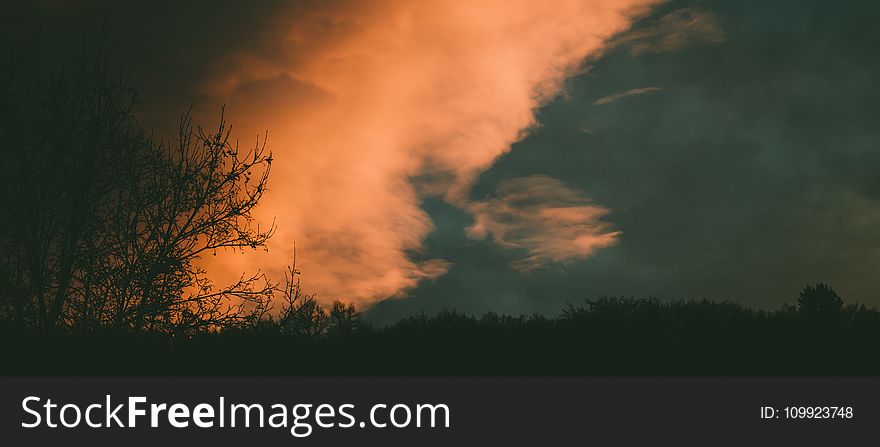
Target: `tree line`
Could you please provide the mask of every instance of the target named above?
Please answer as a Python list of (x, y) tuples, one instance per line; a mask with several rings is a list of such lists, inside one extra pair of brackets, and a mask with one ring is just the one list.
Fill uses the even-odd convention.
[(585, 375), (688, 376), (871, 376), (880, 374), (880, 359), (873, 353), (880, 334), (880, 311), (862, 305), (845, 303), (829, 286), (821, 284), (804, 288), (796, 304), (772, 310), (754, 309), (737, 303), (702, 300), (663, 301), (652, 298), (608, 297), (570, 304), (555, 315), (506, 315), (490, 313), (475, 316), (453, 310), (413, 315), (384, 326), (372, 324), (348, 307), (338, 304), (328, 311), (315, 304), (313, 298), (301, 295), (278, 316), (262, 319), (258, 324), (230, 326), (221, 331), (200, 331), (183, 338), (164, 332), (105, 332), (37, 334), (22, 338), (0, 327), (5, 353), (0, 375), (167, 375), (394, 376), (581, 376)]

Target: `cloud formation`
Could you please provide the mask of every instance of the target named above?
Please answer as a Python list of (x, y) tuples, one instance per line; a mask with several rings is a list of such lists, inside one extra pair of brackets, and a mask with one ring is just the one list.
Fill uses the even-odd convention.
[(656, 92), (663, 89), (659, 87), (645, 87), (643, 88), (638, 88), (630, 89), (626, 91), (606, 96), (593, 101), (593, 105), (602, 105), (610, 103), (626, 97), (646, 94)]
[(527, 177), (505, 180), (499, 185), (494, 198), (483, 202), (475, 202), (469, 207), (475, 218), (475, 223), (467, 229), (468, 236), (474, 239), (483, 239), (490, 235), (493, 241), (506, 248), (525, 251), (525, 256), (513, 262), (513, 266), (524, 272), (542, 268), (552, 263), (565, 263), (590, 256), (595, 251), (615, 244), (621, 232), (609, 230), (610, 225), (600, 219), (611, 212), (606, 208), (593, 204), (580, 193), (565, 186), (561, 181), (547, 176), (536, 175)]
[[(342, 299), (364, 304), (399, 295), (420, 282), (443, 274), (448, 266), (444, 260), (412, 261), (434, 226), (419, 204), (426, 195), (435, 195), (474, 214), (480, 223), (470, 231), (478, 235), (480, 225), (502, 245), (522, 247), (529, 253), (522, 268), (578, 258), (612, 242), (615, 236), (593, 221), (607, 213), (549, 178), (532, 178), (510, 182), (500, 188), (498, 200), (473, 204), (469, 198), (471, 184), (535, 124), (535, 109), (559, 94), (567, 77), (579, 72), (585, 59), (600, 55), (608, 39), (628, 28), (634, 18), (645, 13), (656, 0), (506, 1), (337, 1), (300, 3), (276, 14), (278, 19), (240, 48), (219, 57), (199, 85), (203, 96), (229, 104), (228, 110), (241, 135), (255, 134), (268, 127), (276, 161), (268, 194), (259, 212), (263, 221), (277, 218), (278, 231), (267, 255), (219, 256), (208, 269), (229, 277), (258, 266), (271, 272), (285, 264), (295, 240), (305, 286), (327, 299)], [(415, 189), (411, 178), (431, 177), (430, 187)], [(531, 206), (519, 205), (532, 193), (537, 199)], [(506, 220), (516, 213), (522, 222)]]
[(660, 17), (650, 24), (620, 35), (610, 42), (609, 47), (624, 47), (628, 49), (629, 53), (635, 56), (645, 53), (659, 53), (675, 51), (700, 43), (720, 43), (726, 39), (726, 34), (721, 27), (715, 14), (698, 7), (688, 7), (679, 9)]

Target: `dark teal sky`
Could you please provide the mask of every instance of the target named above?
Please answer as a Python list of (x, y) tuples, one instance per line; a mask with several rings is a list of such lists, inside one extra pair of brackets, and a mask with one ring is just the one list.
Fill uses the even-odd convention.
[[(567, 94), (540, 110), (540, 126), (480, 178), (473, 197), (488, 197), (501, 179), (539, 174), (556, 177), (612, 210), (607, 220), (623, 232), (618, 245), (600, 250), (592, 258), (526, 275), (510, 268), (511, 254), (499, 251), (490, 241), (472, 241), (463, 234), (470, 216), (434, 200), (424, 204), (438, 227), (429, 238), (430, 251), (455, 263), (447, 275), (412, 292), (411, 298), (380, 303), (370, 313), (380, 320), (422, 310), (429, 312), (445, 307), (474, 312), (556, 312), (566, 303), (606, 295), (728, 299), (769, 309), (794, 300), (804, 284), (826, 280), (848, 300), (880, 305), (880, 105), (880, 57), (880, 33), (874, 23), (880, 9), (876, 2), (773, 1), (678, 1), (665, 5), (639, 24), (631, 35), (659, 28), (664, 16), (686, 7), (710, 14), (724, 38), (697, 39), (678, 49), (643, 51), (623, 44), (593, 63), (587, 72), (571, 81)], [(595, 106), (596, 99), (648, 86), (660, 89)]]

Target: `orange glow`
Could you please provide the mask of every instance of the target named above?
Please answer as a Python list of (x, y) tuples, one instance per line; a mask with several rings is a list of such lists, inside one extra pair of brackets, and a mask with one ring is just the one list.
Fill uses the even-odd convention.
[[(586, 59), (600, 55), (608, 38), (627, 29), (635, 16), (645, 13), (658, 0), (464, 1), (436, 0), (428, 1), (325, 1), (294, 5), (265, 30), (265, 48), (229, 55), (217, 64), (214, 76), (202, 82), (203, 94), (225, 104), (239, 136), (254, 135), (267, 128), (275, 159), (268, 192), (258, 213), (263, 223), (277, 219), (278, 231), (267, 253), (218, 255), (206, 266), (220, 280), (261, 268), (277, 279), (290, 258), (290, 248), (295, 240), (304, 287), (325, 300), (340, 299), (362, 305), (402, 294), (420, 281), (444, 275), (449, 263), (441, 258), (416, 264), (406, 254), (420, 249), (433, 224), (418, 205), (425, 194), (434, 194), (474, 215), (477, 222), (468, 232), (475, 238), (490, 235), (502, 246), (513, 244), (527, 252), (520, 268), (580, 258), (613, 243), (617, 236), (597, 220), (608, 212), (550, 179), (538, 180), (546, 187), (539, 199), (553, 199), (543, 193), (565, 194), (566, 203), (516, 210), (525, 216), (525, 223), (498, 223), (492, 207), (503, 203), (503, 197), (492, 203), (473, 203), (469, 197), (470, 185), (536, 123), (534, 110), (560, 93), (566, 78), (578, 72)], [(426, 174), (440, 179), (425, 190), (416, 191), (409, 178)], [(512, 225), (532, 228), (530, 240), (514, 240), (508, 230)]]

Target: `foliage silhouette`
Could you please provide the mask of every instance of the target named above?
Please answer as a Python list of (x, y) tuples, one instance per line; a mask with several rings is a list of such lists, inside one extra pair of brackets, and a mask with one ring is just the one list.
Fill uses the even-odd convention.
[(46, 80), (19, 75), (23, 59), (20, 52), (4, 53), (0, 83), (4, 86), (0, 103), (0, 210), (0, 317), (19, 328), (49, 332), (60, 329), (87, 332), (105, 329), (185, 333), (253, 323), (265, 315), (274, 286), (260, 273), (242, 276), (236, 283), (217, 289), (197, 262), (200, 257), (226, 249), (255, 249), (263, 247), (275, 227), (262, 228), (250, 215), (265, 191), (272, 159), (264, 139), (247, 152), (230, 140), (231, 130), (222, 115), (216, 128), (210, 132), (194, 124), (188, 112), (181, 117), (176, 141), (155, 143), (139, 126), (132, 112), (137, 94), (123, 80), (112, 76), (98, 43), (92, 51), (87, 44), (72, 70), (54, 74)]
[[(348, 330), (333, 330), (325, 309), (320, 310), (323, 331), (308, 332), (281, 318), (265, 318), (260, 324), (194, 333), (183, 338), (161, 333), (23, 335), (10, 329), (6, 338), (17, 337), (2, 373), (10, 375), (32, 374), (177, 375), (335, 375), (430, 376), (447, 375), (532, 376), (536, 375), (671, 376), (769, 376), (860, 376), (880, 374), (880, 361), (873, 354), (875, 342), (880, 336), (880, 311), (851, 303), (824, 319), (816, 319), (788, 305), (774, 311), (756, 310), (734, 303), (703, 300), (683, 301), (607, 297), (564, 308), (556, 318), (539, 315), (508, 316), (490, 313), (477, 317), (450, 310), (433, 315), (415, 315), (384, 327), (374, 327), (353, 312)], [(306, 327), (314, 328), (314, 322), (305, 321)]]
[(831, 287), (823, 283), (819, 283), (814, 286), (806, 286), (798, 298), (798, 307), (799, 311), (805, 314), (818, 315), (824, 315), (839, 312), (843, 305), (843, 301)]

